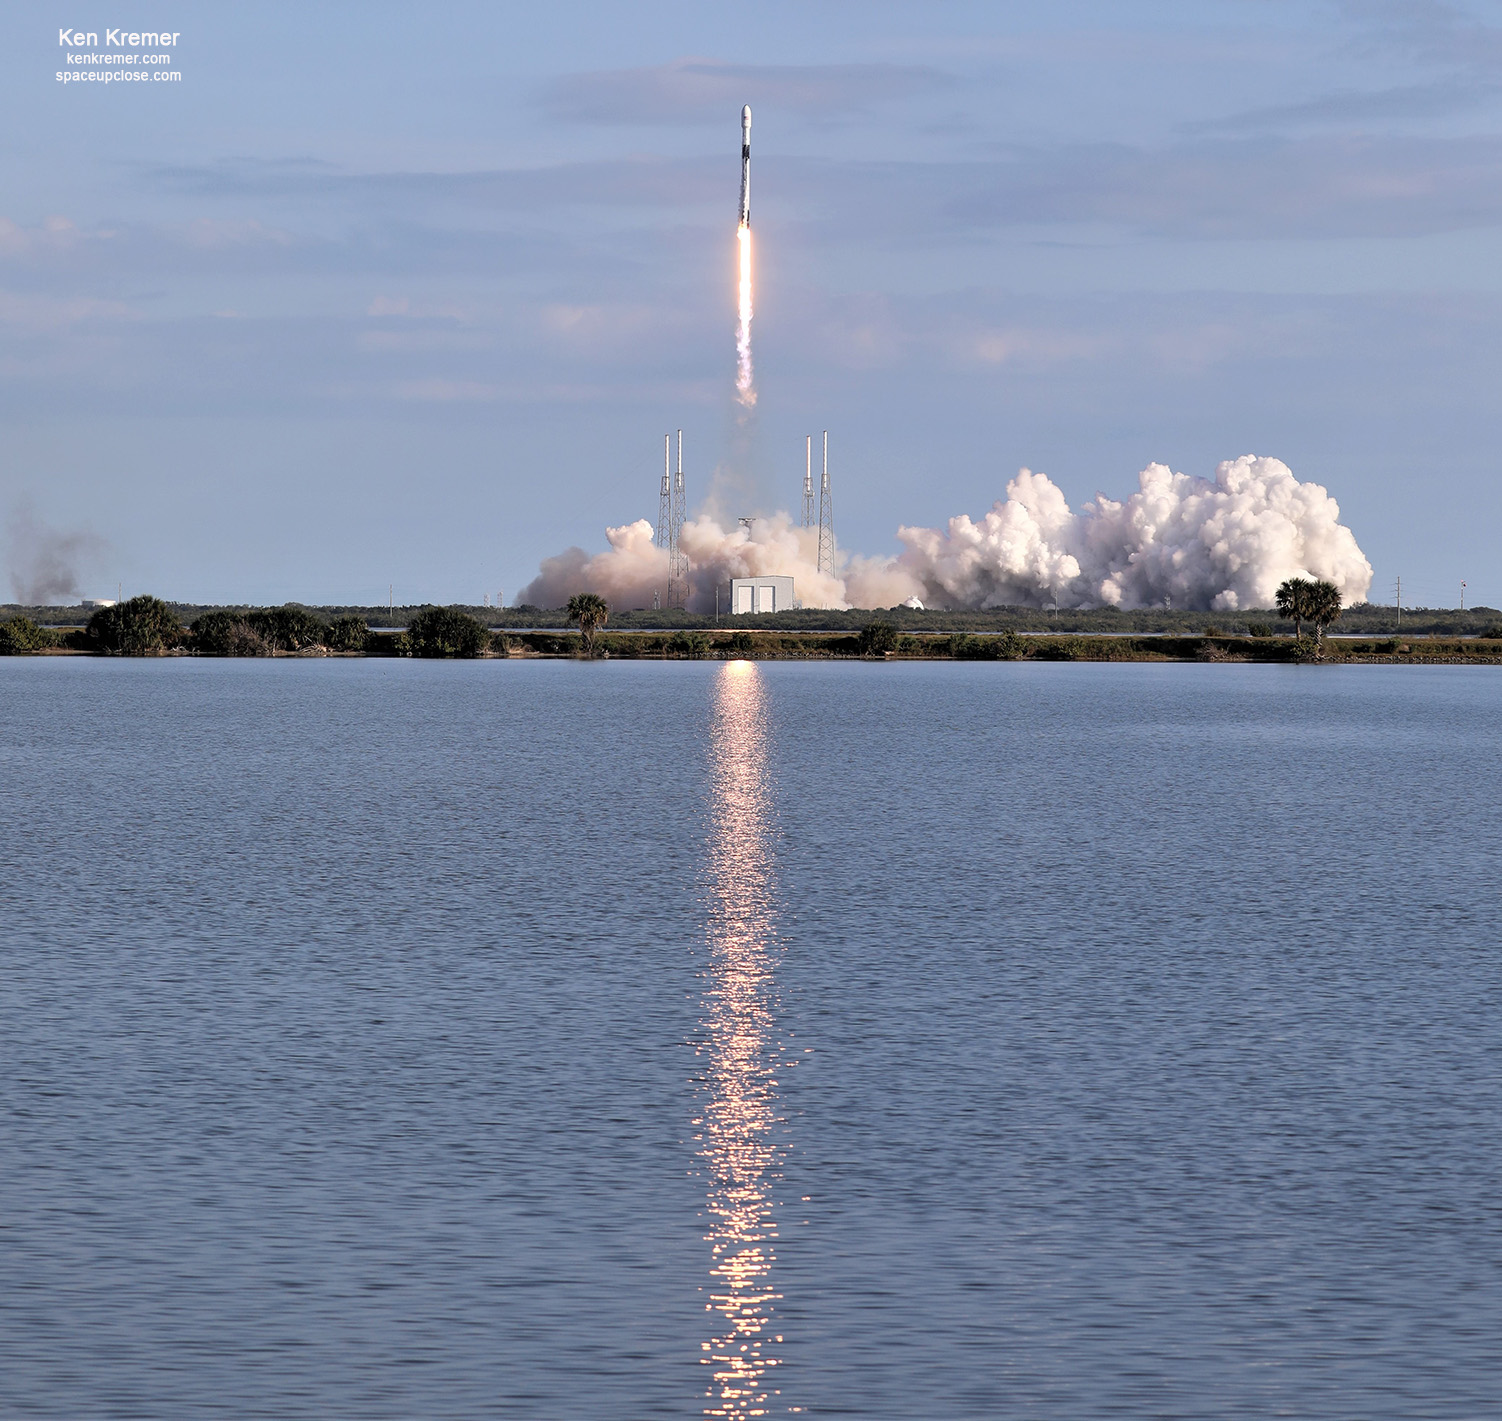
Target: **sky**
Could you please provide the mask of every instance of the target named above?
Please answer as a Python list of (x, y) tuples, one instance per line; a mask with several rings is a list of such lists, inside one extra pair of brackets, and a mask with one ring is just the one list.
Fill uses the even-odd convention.
[[(1072, 502), (1129, 495), (1149, 462), (1208, 477), (1222, 459), (1268, 455), (1329, 490), (1376, 572), (1371, 600), (1435, 606), (1501, 604), (1498, 381), (1502, 367), (1502, 8), (1468, 3), (1074, 3), (845, 3), (297, 3), (11, 3), (0, 10), (0, 561), (12, 576), (50, 549), (76, 568), (82, 595), (147, 592), (185, 602), (470, 603), (514, 595), (562, 547), (603, 548), (605, 527), (655, 515), (663, 432), (682, 428), (691, 506), (717, 486), (728, 517), (797, 506), (806, 435), (828, 429), (839, 542), (867, 555), (895, 552), (897, 527), (984, 513), (1022, 466), (1048, 474)], [(749, 476), (727, 496), (722, 471), (733, 445), (735, 216), (742, 103), (753, 105), (758, 409)], [(59, 83), (59, 29), (148, 24), (177, 31), (175, 83)]]

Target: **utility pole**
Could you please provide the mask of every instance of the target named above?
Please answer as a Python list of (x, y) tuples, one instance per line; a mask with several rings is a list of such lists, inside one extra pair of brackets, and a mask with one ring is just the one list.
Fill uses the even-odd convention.
[(1401, 613), (1402, 609), (1401, 596), (1401, 578), (1399, 575), (1396, 580), (1396, 590), (1395, 594), (1396, 606), (1396, 629), (1399, 634), (1401, 630)]
[(1462, 580), (1460, 584), (1460, 611), (1465, 612), (1465, 605), (1467, 582)]

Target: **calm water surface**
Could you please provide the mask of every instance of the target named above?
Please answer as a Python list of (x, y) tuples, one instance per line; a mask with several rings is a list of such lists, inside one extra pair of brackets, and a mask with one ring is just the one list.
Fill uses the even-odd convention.
[(0, 1415), (19, 1418), (625, 1418), (778, 1415), (890, 1418), (1472, 1418), (1502, 1415), (1502, 677), (1489, 668), (713, 663), (124, 662), (0, 659)]

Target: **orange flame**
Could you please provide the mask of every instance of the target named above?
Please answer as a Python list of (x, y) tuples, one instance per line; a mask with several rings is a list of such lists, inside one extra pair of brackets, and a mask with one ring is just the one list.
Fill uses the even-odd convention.
[(749, 225), (742, 223), (738, 228), (737, 237), (739, 249), (739, 289), (737, 339), (737, 400), (748, 409), (756, 404), (753, 372), (751, 342), (751, 326), (753, 311), (752, 284), (752, 245)]

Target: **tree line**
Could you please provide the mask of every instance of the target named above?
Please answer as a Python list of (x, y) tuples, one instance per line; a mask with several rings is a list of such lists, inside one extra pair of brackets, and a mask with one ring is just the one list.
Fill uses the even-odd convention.
[(508, 637), (492, 632), (471, 616), (453, 608), (429, 607), (418, 612), (403, 631), (394, 635), (373, 634), (362, 617), (346, 616), (325, 620), (300, 605), (205, 612), (186, 626), (167, 603), (147, 594), (95, 611), (83, 630), (64, 633), (19, 616), (0, 623), (0, 654), (25, 654), (59, 646), (108, 656), (152, 656), (177, 652), (214, 657), (262, 657), (296, 652), (467, 658), (508, 651)]

